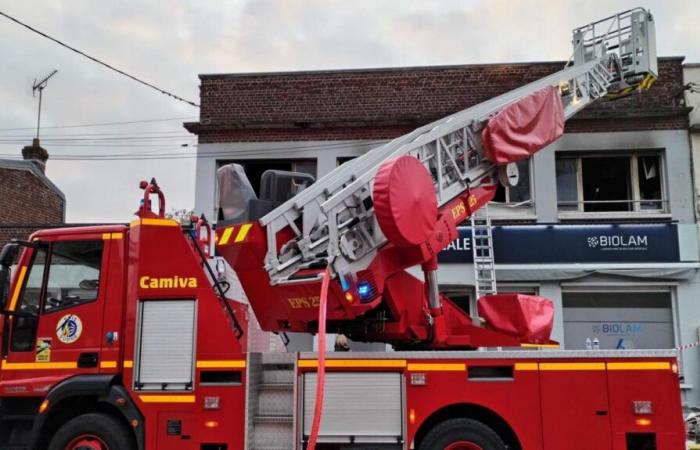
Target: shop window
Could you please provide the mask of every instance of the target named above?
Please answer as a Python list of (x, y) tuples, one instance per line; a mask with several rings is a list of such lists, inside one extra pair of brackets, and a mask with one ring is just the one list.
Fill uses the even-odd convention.
[(515, 186), (504, 186), (499, 183), (493, 202), (511, 207), (532, 206), (532, 199), (531, 172), (531, 159), (516, 162), (519, 170), (519, 183)]
[(560, 212), (599, 213), (630, 213), (667, 212), (667, 201), (663, 183), (662, 156), (657, 153), (630, 154), (624, 155), (571, 155), (559, 153), (556, 159), (556, 177), (558, 208)]
[(566, 349), (586, 349), (588, 342), (598, 341), (600, 349), (639, 349), (672, 348), (675, 343), (671, 295), (671, 291), (641, 292), (608, 291), (604, 292), (562, 292), (565, 345)]

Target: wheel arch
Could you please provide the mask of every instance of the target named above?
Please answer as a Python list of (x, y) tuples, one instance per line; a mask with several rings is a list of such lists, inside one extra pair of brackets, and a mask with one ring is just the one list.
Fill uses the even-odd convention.
[[(100, 413), (110, 415), (126, 425), (127, 429), (132, 430), (132, 436), (138, 450), (144, 450), (144, 421), (142, 415), (133, 402), (124, 387), (120, 383), (117, 375), (83, 375), (72, 377), (63, 381), (51, 389), (46, 397), (49, 403), (48, 409), (42, 414), (38, 414), (32, 429), (32, 448), (42, 449), (47, 447), (50, 439), (59, 428), (70, 420), (81, 415), (89, 413)], [(138, 419), (138, 427), (133, 427), (131, 422)]]
[(481, 405), (466, 403), (448, 405), (432, 413), (427, 419), (422, 422), (413, 439), (414, 448), (418, 449), (422, 441), (431, 429), (437, 425), (449, 419), (460, 418), (472, 419), (480, 422), (494, 430), (501, 438), (507, 446), (509, 450), (522, 450), (521, 444), (514, 430), (506, 420), (494, 411)]

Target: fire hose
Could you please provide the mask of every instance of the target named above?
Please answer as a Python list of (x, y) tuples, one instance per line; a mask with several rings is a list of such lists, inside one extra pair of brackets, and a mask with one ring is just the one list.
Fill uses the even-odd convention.
[(330, 270), (327, 268), (324, 272), (322, 280), (319, 307), (318, 332), (318, 361), (317, 372), (316, 395), (314, 414), (307, 450), (315, 450), (320, 424), (322, 413), (324, 394), (325, 370), (325, 345), (326, 325), (327, 297), (330, 279)]

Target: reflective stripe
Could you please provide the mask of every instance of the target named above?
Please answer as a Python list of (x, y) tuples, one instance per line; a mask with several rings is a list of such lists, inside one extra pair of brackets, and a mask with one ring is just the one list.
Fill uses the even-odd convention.
[(169, 219), (145, 218), (141, 219), (137, 219), (131, 222), (129, 226), (133, 227), (141, 225), (162, 226), (178, 226), (179, 224), (175, 220)]
[(22, 266), (19, 275), (17, 279), (17, 283), (14, 290), (9, 307), (9, 311), (14, 311), (15, 309), (24, 280), (25, 276), (26, 276), (27, 266)]
[(538, 369), (538, 364), (536, 363), (516, 363), (514, 367), (516, 371), (537, 371)]
[(408, 363), (407, 368), (410, 371), (466, 371), (466, 364), (462, 363)]
[(56, 370), (77, 369), (77, 362), (56, 362), (52, 363), (48, 362), (44, 363), (41, 362), (37, 363), (11, 363), (3, 361), (1, 366), (3, 370)]
[(220, 245), (226, 245), (228, 242), (230, 238), (235, 227), (231, 227), (229, 228), (225, 228), (220, 239), (218, 243)]
[(672, 365), (668, 362), (608, 362), (607, 365), (608, 370), (670, 370)]
[(195, 403), (196, 399), (194, 395), (140, 395), (139, 398), (145, 403)]
[(538, 368), (542, 371), (596, 371), (605, 370), (606, 366), (604, 362), (593, 362), (589, 363), (540, 363)]
[[(334, 359), (325, 361), (325, 366), (335, 368), (341, 367), (344, 368), (402, 368), (406, 367), (406, 360), (351, 360), (337, 360)], [(299, 360), (299, 367), (318, 367), (318, 360)]]
[(116, 368), (117, 366), (117, 361), (101, 361), (100, 366), (101, 368), (106, 369)]
[(198, 368), (246, 368), (246, 360), (204, 360), (202, 361), (197, 361), (196, 366)]
[(102, 239), (104, 240), (108, 240), (113, 239), (115, 240), (124, 238), (123, 237), (123, 233), (103, 233), (102, 235)]
[(520, 346), (524, 348), (560, 348), (560, 344), (539, 344), (521, 343)]
[(129, 360), (125, 360), (123, 366), (124, 364), (124, 368), (133, 368), (133, 361)]
[(242, 225), (234, 241), (235, 242), (240, 242), (244, 240), (253, 224), (245, 224), (243, 225)]

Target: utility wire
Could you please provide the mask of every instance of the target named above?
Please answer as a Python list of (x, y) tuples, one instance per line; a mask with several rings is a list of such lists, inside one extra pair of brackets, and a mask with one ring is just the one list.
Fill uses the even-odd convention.
[(107, 68), (131, 79), (141, 84), (151, 88), (161, 93), (177, 100), (188, 104), (195, 107), (199, 107), (199, 105), (189, 100), (183, 98), (179, 96), (125, 72), (111, 65), (85, 53), (67, 44), (40, 31), (1, 11), (0, 14), (10, 20), (28, 29), (33, 32), (42, 36), (68, 49), (93, 61)]
[[(157, 148), (149, 151), (168, 150), (172, 153), (147, 154), (145, 153), (133, 154), (122, 153), (106, 154), (52, 154), (50, 160), (90, 161), (141, 160), (198, 159), (202, 158), (233, 159), (244, 157), (255, 157), (267, 152), (275, 152), (276, 154), (295, 153), (313, 150), (318, 147), (338, 149), (365, 147), (369, 149), (385, 142), (384, 140), (378, 142), (356, 143), (340, 143), (325, 145), (311, 145), (302, 147), (272, 148), (255, 148), (241, 150), (234, 152), (204, 151), (195, 153), (184, 154), (182, 153), (173, 153), (174, 147), (166, 147), (162, 145), (152, 145)], [(6, 157), (18, 159), (21, 157), (16, 154), (0, 154), (0, 157)], [(303, 156), (298, 157), (303, 159)]]
[[(73, 125), (45, 126), (41, 129), (53, 129), (76, 128), (99, 127), (105, 126), (122, 125), (146, 123), (161, 122), (169, 121), (194, 119), (199, 118), (196, 116), (190, 116), (186, 117), (178, 117), (159, 119), (151, 119), (131, 121), (96, 123), (78, 124)], [(0, 131), (10, 131), (31, 130), (35, 130), (37, 127), (20, 127), (18, 128), (0, 128)]]

